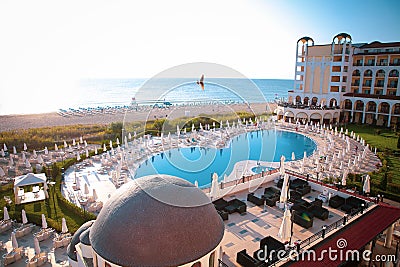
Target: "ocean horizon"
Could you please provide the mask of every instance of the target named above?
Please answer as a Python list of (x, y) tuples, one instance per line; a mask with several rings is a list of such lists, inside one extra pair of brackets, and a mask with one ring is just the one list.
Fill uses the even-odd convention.
[(29, 109), (19, 113), (14, 110), (2, 110), (1, 115), (36, 114), (55, 112), (62, 110), (85, 108), (112, 107), (130, 105), (133, 98), (140, 105), (150, 104), (161, 101), (169, 102), (174, 105), (189, 103), (194, 101), (205, 102), (241, 103), (245, 101), (250, 103), (271, 102), (277, 99), (287, 98), (287, 92), (293, 88), (293, 80), (283, 79), (248, 79), (226, 78), (211, 78), (205, 80), (205, 87), (203, 91), (196, 81), (196, 80), (188, 78), (166, 78), (155, 80), (126, 78), (128, 79), (81, 79), (78, 85), (79, 94), (72, 97), (65, 97), (61, 101), (47, 105), (32, 105)]

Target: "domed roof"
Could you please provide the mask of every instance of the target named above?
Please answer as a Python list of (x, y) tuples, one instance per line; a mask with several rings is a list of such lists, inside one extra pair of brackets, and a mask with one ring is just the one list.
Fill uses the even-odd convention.
[(202, 257), (217, 247), (222, 239), (224, 232), (224, 225), (220, 217), (206, 195), (198, 188), (186, 181), (176, 177), (164, 175), (153, 175), (136, 179), (118, 189), (103, 207), (90, 231), (89, 236), (92, 247), (97, 254), (111, 263), (123, 266), (176, 266), (191, 262)]
[(77, 231), (76, 231), (71, 240), (71, 242), (68, 246), (67, 249), (67, 253), (69, 258), (75, 261), (77, 261), (76, 252), (75, 246), (80, 242), (80, 236), (83, 232), (89, 228), (90, 228), (94, 221), (94, 220), (84, 223)]
[(82, 244), (90, 246), (90, 241), (89, 237), (90, 229), (91, 229), (89, 226), (89, 228), (82, 232), (79, 237), (80, 243), (82, 243)]

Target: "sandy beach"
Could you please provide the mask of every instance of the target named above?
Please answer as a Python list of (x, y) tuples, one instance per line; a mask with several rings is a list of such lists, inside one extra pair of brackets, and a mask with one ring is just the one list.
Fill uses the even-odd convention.
[(244, 104), (222, 105), (208, 105), (186, 106), (174, 106), (169, 108), (161, 109), (157, 108), (153, 109), (145, 109), (137, 111), (123, 112), (118, 112), (114, 114), (101, 114), (78, 116), (74, 116), (64, 117), (55, 112), (51, 113), (19, 115), (6, 115), (0, 116), (0, 132), (13, 130), (34, 128), (71, 125), (84, 124), (109, 124), (113, 122), (153, 120), (155, 118), (160, 118), (175, 119), (187, 116), (192, 117), (198, 116), (200, 114), (226, 114), (238, 111), (245, 111), (250, 112), (252, 111), (256, 114), (261, 114), (267, 112), (272, 111), (276, 108), (276, 104), (270, 103), (254, 103), (250, 107)]

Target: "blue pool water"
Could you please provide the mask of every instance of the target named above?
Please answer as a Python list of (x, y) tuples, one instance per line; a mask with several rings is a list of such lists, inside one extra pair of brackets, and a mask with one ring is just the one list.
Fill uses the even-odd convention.
[(250, 160), (274, 162), (279, 162), (282, 154), (289, 162), (293, 151), (297, 160), (303, 158), (304, 151), (310, 156), (316, 148), (316, 144), (309, 138), (297, 133), (283, 131), (267, 130), (262, 131), (257, 131), (240, 135), (233, 138), (228, 147), (220, 149), (213, 148), (193, 147), (174, 149), (155, 155), (141, 164), (136, 171), (135, 178), (158, 173), (171, 175), (183, 178), (193, 183), (197, 180), (200, 187), (211, 184), (211, 177), (212, 173), (216, 172), (221, 180), (225, 174), (229, 175), (233, 170), (235, 163), (245, 160)]
[(263, 173), (261, 172), (265, 171), (263, 172), (275, 169), (271, 167), (261, 166), (257, 166), (255, 167), (254, 167), (250, 170), (253, 172), (258, 174), (259, 173)]

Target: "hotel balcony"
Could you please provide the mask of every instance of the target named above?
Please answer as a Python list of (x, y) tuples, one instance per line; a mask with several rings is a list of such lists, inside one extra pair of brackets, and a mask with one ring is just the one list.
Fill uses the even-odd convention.
[(388, 66), (388, 62), (379, 62), (375, 65), (378, 66)]
[(393, 89), (397, 88), (398, 84), (396, 83), (392, 84), (390, 84), (389, 83), (388, 88), (393, 88)]
[(352, 83), (351, 86), (357, 86), (357, 87), (361, 84), (359, 83)]
[(400, 62), (395, 62), (393, 63), (388, 64), (391, 66), (400, 66)]
[(375, 62), (371, 62), (371, 63), (368, 62), (363, 65), (365, 66), (375, 66)]
[(363, 66), (363, 62), (353, 62), (353, 66)]

